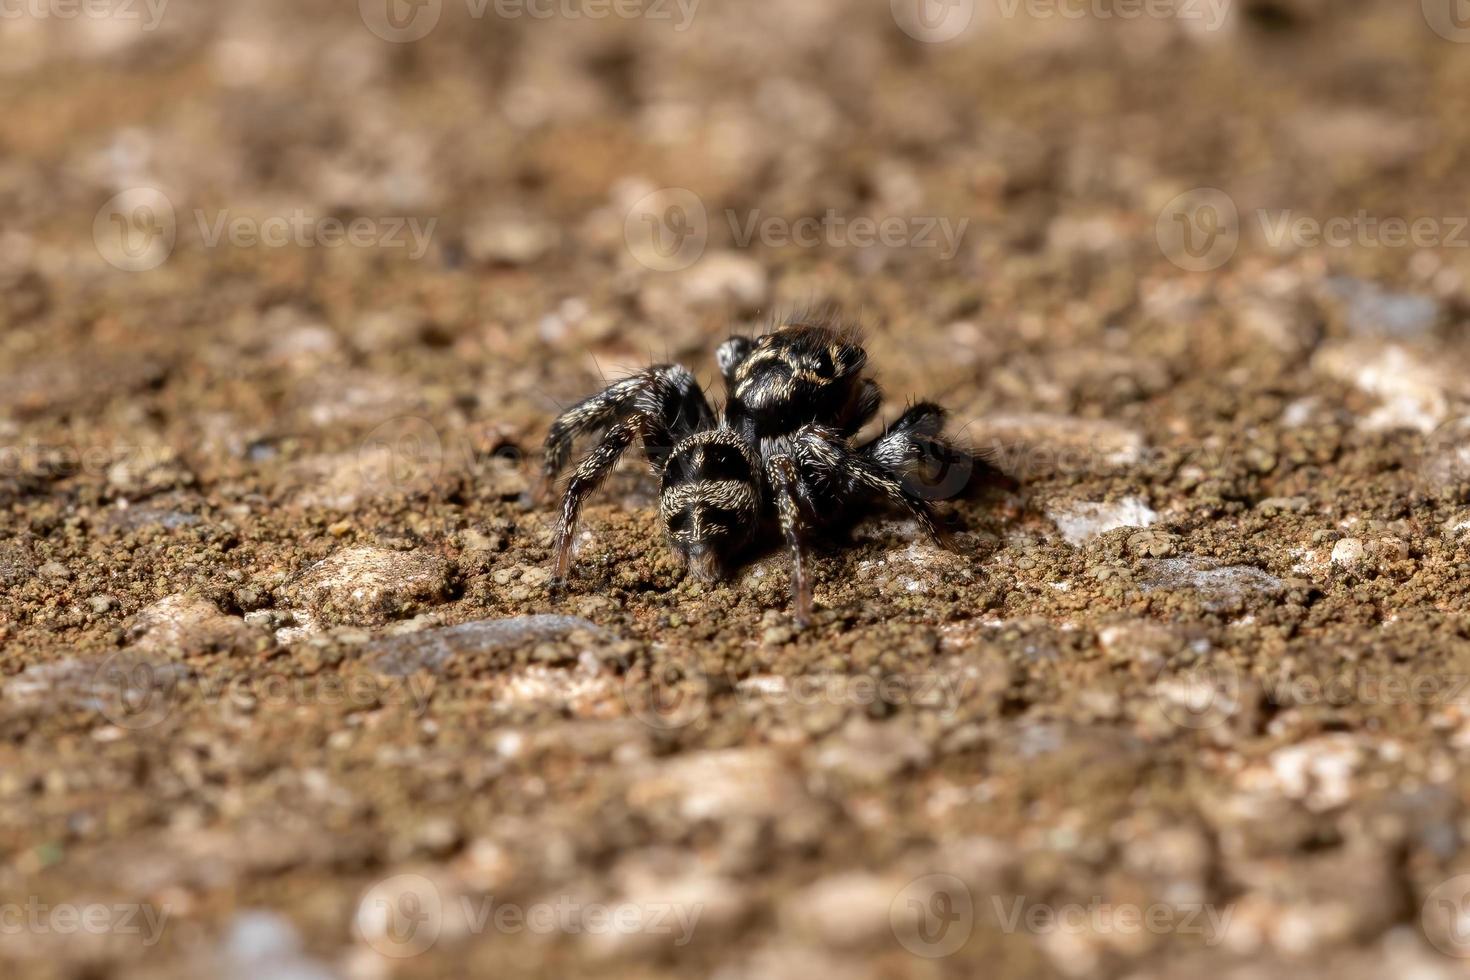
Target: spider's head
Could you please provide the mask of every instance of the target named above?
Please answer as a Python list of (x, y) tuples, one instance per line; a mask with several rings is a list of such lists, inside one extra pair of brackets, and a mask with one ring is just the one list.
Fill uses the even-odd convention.
[(748, 544), (756, 528), (758, 516), (758, 485), (755, 478), (755, 463), (749, 450), (734, 432), (719, 430), (692, 435), (675, 446), (663, 467), (659, 511), (670, 545), (685, 558), (691, 573), (705, 582), (724, 576), (728, 561)]
[(756, 339), (729, 373), (733, 397), (755, 416), (806, 416), (821, 408), (841, 403), (866, 362), (866, 355), (862, 347), (836, 331), (824, 326), (788, 327)]

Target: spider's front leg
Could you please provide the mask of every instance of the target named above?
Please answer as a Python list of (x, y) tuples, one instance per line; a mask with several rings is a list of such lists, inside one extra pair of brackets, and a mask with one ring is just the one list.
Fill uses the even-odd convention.
[(795, 621), (798, 628), (805, 628), (810, 622), (813, 600), (812, 586), (807, 573), (806, 539), (811, 535), (811, 527), (803, 509), (799, 470), (795, 461), (787, 454), (770, 457), (766, 465), (767, 477), (771, 487), (780, 527), (792, 557), (792, 585)]
[(582, 507), (586, 500), (602, 483), (634, 440), (641, 436), (655, 472), (659, 471), (659, 446), (664, 454), (672, 444), (667, 430), (659, 420), (639, 412), (614, 425), (578, 465), (567, 484), (555, 536), (553, 582), (559, 584), (564, 581), (570, 569), (572, 543)]
[(552, 424), (544, 443), (540, 495), (546, 495), (569, 460), (574, 442), (578, 437), (609, 429), (638, 411), (661, 422), (675, 438), (709, 425), (713, 420), (713, 413), (694, 375), (681, 365), (656, 365), (611, 385), (562, 412)]

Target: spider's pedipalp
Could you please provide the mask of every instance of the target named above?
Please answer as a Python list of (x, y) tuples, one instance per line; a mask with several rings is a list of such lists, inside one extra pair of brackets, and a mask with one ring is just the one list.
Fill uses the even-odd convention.
[(755, 343), (751, 338), (738, 336), (731, 338), (720, 345), (716, 351), (716, 362), (728, 388), (733, 391), (735, 383), (735, 371), (754, 348)]

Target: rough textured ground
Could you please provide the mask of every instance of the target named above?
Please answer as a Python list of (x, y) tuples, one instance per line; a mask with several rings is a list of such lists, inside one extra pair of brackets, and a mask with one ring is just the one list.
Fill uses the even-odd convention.
[[(984, 0), (958, 40), (923, 43), (905, 4), (704, 0), (685, 31), (672, 19), (507, 16), (448, 1), (423, 40), (383, 41), (349, 3), (263, 1), (169, 5), (152, 32), (133, 21), (6, 16), (0, 35), (0, 961), (7, 977), (783, 976), (1430, 977), (1458, 975), (1467, 932), (1470, 657), (1470, 483), (1466, 319), (1469, 47), (1436, 34), (1413, 2), (1238, 2), (1217, 31), (1185, 18), (1020, 16)], [(788, 567), (778, 554), (713, 590), (688, 579), (660, 545), (648, 479), (630, 464), (588, 511), (570, 593), (548, 595), (549, 510), (532, 502), (531, 456), (556, 409), (654, 356), (684, 360), (713, 382), (712, 346), (778, 310), (827, 303), (867, 325), (873, 363), (892, 398), (940, 397), (973, 443), (994, 448), (1023, 487), (947, 503), (966, 526), (950, 553), (933, 550), (900, 518), (873, 520), (816, 565), (818, 622), (802, 635), (787, 627)], [(256, 222), (295, 214), (436, 223), (426, 249), (209, 241), (219, 215)], [(952, 258), (920, 243), (740, 241), (750, 216), (788, 220), (837, 216), (969, 222)], [(1260, 208), (1311, 217), (1431, 218), (1437, 238), (1273, 246)], [(650, 248), (645, 212), (672, 234), (698, 226), (662, 188), (686, 188), (707, 211), (699, 260)], [(1203, 186), (1225, 192), (1239, 211), (1239, 248), (1211, 252), (1229, 216), (1177, 196)], [(166, 223), (173, 208), (173, 250), (147, 236)]]

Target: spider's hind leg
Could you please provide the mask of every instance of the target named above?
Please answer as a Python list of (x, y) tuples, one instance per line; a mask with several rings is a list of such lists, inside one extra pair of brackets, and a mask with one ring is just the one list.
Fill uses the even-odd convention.
[[(885, 456), (875, 459), (868, 451), (872, 445), (855, 450), (829, 430), (808, 426), (797, 437), (798, 454), (809, 472), (830, 474), (846, 485), (848, 491), (884, 501), (905, 511), (916, 520), (926, 535), (942, 547), (948, 544), (949, 533), (928, 496), (908, 480), (904, 469), (887, 465), (885, 458), (898, 454), (897, 442), (885, 445)], [(875, 445), (893, 433), (891, 429)], [(913, 437), (916, 445), (919, 436)]]
[(921, 402), (910, 407), (878, 437), (859, 447), (859, 452), (869, 460), (897, 475), (928, 499), (949, 499), (974, 496), (987, 486), (1013, 490), (1020, 485), (996, 466), (994, 453), (976, 450), (957, 443), (943, 434), (948, 412), (933, 402)]

